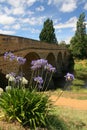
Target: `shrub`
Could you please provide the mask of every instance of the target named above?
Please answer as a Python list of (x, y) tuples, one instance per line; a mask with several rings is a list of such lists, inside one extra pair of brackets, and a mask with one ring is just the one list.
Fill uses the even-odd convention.
[(30, 91), (26, 89), (22, 89), (15, 88), (11, 89), (10, 91), (10, 88), (7, 92), (3, 92), (1, 96), (0, 97), (0, 106), (4, 109), (7, 119), (12, 120), (17, 120), (23, 125), (28, 125), (34, 129), (38, 126), (40, 127), (41, 126), (45, 126), (46, 124), (46, 120), (48, 113), (48, 103), (49, 105), (48, 101), (49, 101), (47, 96), (41, 93), (39, 93), (35, 91), (30, 92)]

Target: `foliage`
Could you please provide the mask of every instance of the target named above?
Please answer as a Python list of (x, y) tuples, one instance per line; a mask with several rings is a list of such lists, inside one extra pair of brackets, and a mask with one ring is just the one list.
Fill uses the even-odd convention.
[(39, 36), (40, 40), (40, 41), (49, 42), (47, 43), (52, 43), (56, 44), (57, 42), (57, 40), (55, 34), (55, 30), (53, 26), (53, 21), (49, 19), (47, 19), (44, 23), (43, 28)]
[(72, 90), (76, 91), (79, 90), (83, 91), (83, 88), (84, 90), (86, 86), (87, 88), (87, 60), (86, 59), (84, 60), (75, 60), (75, 64), (74, 69), (75, 79), (72, 83), (72, 87), (71, 85)]
[(9, 120), (17, 120), (24, 125), (28, 125), (34, 129), (37, 127), (35, 126), (39, 126), (39, 127), (43, 125), (44, 127), (46, 124), (46, 120), (48, 113), (48, 101), (49, 101), (47, 96), (41, 93), (38, 93), (35, 91), (30, 92), (30, 91), (26, 89), (21, 89), (16, 88), (12, 89), (7, 91), (8, 92), (3, 92), (1, 96), (0, 97), (0, 105), (4, 110)]
[(85, 58), (87, 56), (86, 49), (87, 45), (86, 36), (86, 26), (84, 22), (85, 22), (85, 14), (83, 13), (81, 14), (80, 15), (77, 22), (75, 35), (73, 36), (70, 43), (71, 43), (70, 46), (70, 47), (72, 51), (73, 56), (79, 58)]
[(84, 81), (79, 79), (75, 79), (72, 84), (71, 86), (71, 90), (76, 91), (81, 89), (85, 87), (84, 86), (85, 82)]

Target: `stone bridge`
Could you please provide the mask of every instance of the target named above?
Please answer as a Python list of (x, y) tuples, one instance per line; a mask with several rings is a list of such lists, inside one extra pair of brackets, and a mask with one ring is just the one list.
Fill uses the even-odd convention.
[(27, 60), (25, 64), (23, 66), (23, 72), (25, 73), (25, 77), (28, 78), (29, 76), (30, 69), (31, 63), (32, 60), (41, 59), (39, 58), (47, 59), (48, 61), (48, 63), (52, 64), (55, 68), (56, 66), (57, 73), (56, 71), (57, 75), (55, 76), (60, 76), (60, 75), (63, 71), (67, 71), (69, 66), (69, 63), (70, 53), (66, 47), (64, 46), (62, 46), (54, 44), (50, 44), (34, 40), (26, 38), (13, 36), (7, 35), (2, 35), (1, 33), (0, 38), (0, 74), (2, 74), (4, 75), (10, 72), (15, 72), (17, 73), (19, 71), (20, 67), (18, 63), (14, 61), (13, 62), (6, 60), (5, 61), (3, 56), (5, 52), (9, 52), (10, 51), (14, 53), (15, 55), (25, 57)]

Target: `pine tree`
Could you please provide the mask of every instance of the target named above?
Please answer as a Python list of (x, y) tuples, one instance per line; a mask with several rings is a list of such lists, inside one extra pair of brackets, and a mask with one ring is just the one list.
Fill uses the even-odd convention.
[(56, 45), (57, 41), (55, 34), (55, 30), (53, 26), (53, 21), (49, 19), (47, 19), (44, 23), (43, 28), (39, 36), (40, 41), (42, 41), (50, 43), (55, 43)]
[(87, 54), (86, 53), (87, 42), (86, 41), (86, 31), (85, 18), (85, 14), (83, 13), (81, 14), (80, 15), (77, 22), (75, 35), (76, 36), (72, 37), (70, 44), (71, 43), (70, 45), (73, 55), (78, 58), (85, 58)]

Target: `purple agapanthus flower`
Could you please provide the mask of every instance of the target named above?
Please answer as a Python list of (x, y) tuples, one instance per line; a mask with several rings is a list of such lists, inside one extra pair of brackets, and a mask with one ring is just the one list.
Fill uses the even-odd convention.
[(70, 81), (74, 80), (74, 75), (69, 73), (68, 73), (64, 76), (66, 79), (66, 81)]
[(56, 70), (57, 69), (50, 64), (46, 64), (48, 65), (45, 65), (44, 69), (45, 69), (51, 72), (55, 72)]
[(26, 62), (26, 58), (21, 57), (17, 57), (17, 60), (19, 64), (24, 64)]
[(11, 56), (10, 54), (9, 60), (12, 61), (16, 59), (16, 55), (15, 57), (13, 53)]
[(55, 67), (51, 67), (50, 69), (51, 70), (49, 71), (54, 73), (56, 70), (56, 68)]
[(10, 59), (8, 60), (12, 61), (16, 59), (16, 56), (11, 52), (6, 52), (4, 55), (4, 59)]
[(5, 52), (4, 57), (5, 60), (8, 56), (8, 52)]
[(17, 76), (16, 78), (16, 82), (19, 83), (22, 77), (21, 76)]
[(43, 81), (42, 77), (38, 76), (39, 77), (35, 77), (34, 80), (36, 82), (39, 84), (42, 84), (43, 82)]
[(35, 70), (44, 66), (47, 64), (47, 60), (41, 59), (37, 59), (39, 60), (33, 60), (31, 63), (32, 67), (30, 68), (33, 70)]

